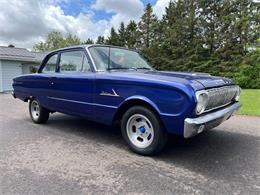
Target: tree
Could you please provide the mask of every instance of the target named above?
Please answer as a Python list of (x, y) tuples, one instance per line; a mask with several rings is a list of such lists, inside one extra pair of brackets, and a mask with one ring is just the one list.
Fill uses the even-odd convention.
[(77, 36), (70, 34), (64, 37), (60, 32), (56, 31), (51, 31), (47, 36), (47, 37), (46, 41), (42, 41), (34, 45), (33, 49), (36, 51), (50, 51), (61, 48), (75, 45), (79, 45), (81, 42), (79, 38)]
[(140, 33), (140, 40), (143, 47), (149, 48), (153, 41), (155, 37), (154, 30), (154, 29), (157, 24), (158, 20), (156, 16), (153, 12), (153, 9), (151, 4), (149, 2), (146, 6), (146, 7), (140, 21), (138, 25)]
[(247, 88), (255, 88), (260, 89), (260, 51), (257, 50), (247, 54), (239, 66), (239, 70), (235, 75), (235, 79), (240, 86), (240, 87)]
[(98, 36), (96, 43), (97, 44), (105, 44), (105, 37), (103, 36)]
[(94, 41), (92, 39), (88, 38), (85, 42), (82, 43), (84, 44), (94, 44)]
[(163, 23), (162, 48), (162, 52), (161, 56), (162, 60), (161, 64), (163, 65), (162, 69), (166, 69), (182, 71), (203, 71), (205, 66), (204, 62), (207, 58), (207, 53), (203, 45), (203, 40), (201, 36), (201, 31), (200, 24), (198, 18), (199, 13), (200, 9), (198, 1), (192, 0), (180, 0), (175, 2), (170, 2), (168, 7), (166, 9), (166, 13), (163, 17)]
[(81, 43), (80, 37), (79, 39), (76, 35), (69, 34), (63, 38), (63, 40), (62, 44), (65, 45), (62, 47), (66, 47), (76, 45), (80, 45)]
[(247, 48), (248, 44), (252, 44), (260, 35), (260, 19), (259, 21), (260, 16), (259, 11), (260, 13), (260, 4), (255, 2), (251, 0), (235, 0), (233, 1), (224, 1), (220, 19), (222, 24), (221, 29), (221, 36), (222, 44), (219, 50), (219, 54), (224, 60), (228, 60), (235, 59), (237, 55), (244, 56), (247, 52)]
[(132, 20), (127, 26), (126, 29), (125, 40), (126, 38), (126, 45), (127, 47), (132, 49), (137, 47), (137, 43), (139, 38), (138, 39), (139, 35), (138, 33), (137, 24), (135, 23), (136, 22)]
[(111, 45), (120, 46), (119, 36), (118, 35), (113, 26), (110, 31), (110, 36), (107, 38), (106, 43), (107, 44)]
[(159, 68), (160, 61), (160, 42), (159, 42), (161, 35), (160, 22), (156, 16), (153, 12), (152, 6), (149, 2), (144, 9), (144, 13), (141, 17), (141, 19), (138, 25), (138, 38), (137, 47), (140, 51), (143, 56), (156, 68)]
[(222, 13), (220, 12), (223, 8), (223, 1), (221, 0), (214, 0), (210, 1), (206, 0), (201, 0), (200, 3), (201, 10), (200, 13), (200, 17), (199, 19), (201, 24), (203, 39), (205, 46), (209, 51), (210, 54), (212, 54), (220, 47), (221, 43), (221, 38), (220, 36), (222, 32), (221, 31), (221, 27), (222, 23), (220, 19)]
[(124, 47), (126, 44), (126, 31), (125, 26), (123, 22), (121, 22), (118, 32), (119, 42), (119, 46), (120, 46)]

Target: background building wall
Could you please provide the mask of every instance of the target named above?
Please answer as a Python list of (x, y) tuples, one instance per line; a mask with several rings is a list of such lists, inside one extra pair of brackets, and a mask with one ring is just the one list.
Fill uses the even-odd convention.
[(2, 71), (1, 70), (0, 72), (2, 72), (2, 87), (2, 91), (8, 91), (13, 90), (12, 86), (13, 78), (14, 78), (22, 74), (22, 67), (21, 62), (11, 61), (1, 61), (1, 67)]
[(3, 81), (2, 80), (2, 70), (1, 59), (0, 61), (0, 92), (3, 92), (2, 85)]

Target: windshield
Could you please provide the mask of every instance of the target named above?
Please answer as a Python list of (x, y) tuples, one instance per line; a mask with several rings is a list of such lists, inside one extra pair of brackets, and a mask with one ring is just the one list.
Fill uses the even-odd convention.
[(136, 52), (130, 50), (110, 47), (90, 47), (89, 50), (95, 64), (98, 71), (102, 71), (120, 69), (146, 69), (150, 70), (152, 69), (144, 59)]

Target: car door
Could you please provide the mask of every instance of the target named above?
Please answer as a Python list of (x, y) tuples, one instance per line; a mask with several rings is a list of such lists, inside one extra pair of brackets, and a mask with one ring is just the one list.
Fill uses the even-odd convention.
[(55, 77), (56, 73), (55, 71), (57, 66), (58, 58), (58, 53), (53, 53), (46, 56), (41, 66), (37, 75), (38, 76), (35, 76), (33, 81), (34, 83), (30, 84), (33, 86), (32, 93), (33, 91), (33, 96), (37, 97), (41, 103), (41, 105), (52, 110), (49, 100), (48, 96), (49, 97), (52, 91), (52, 78)]
[(56, 73), (52, 79), (52, 85), (51, 96), (49, 97), (51, 106), (57, 111), (70, 114), (86, 117), (91, 119), (93, 107), (93, 102), (94, 74), (91, 70), (90, 65), (86, 56), (84, 50), (79, 49), (75, 50), (69, 50), (61, 51), (59, 56), (59, 60), (58, 67)]

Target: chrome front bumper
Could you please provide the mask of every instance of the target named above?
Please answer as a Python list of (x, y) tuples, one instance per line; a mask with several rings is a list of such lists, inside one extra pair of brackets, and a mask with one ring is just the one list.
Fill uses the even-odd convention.
[(195, 118), (186, 118), (184, 124), (184, 138), (189, 138), (198, 134), (206, 130), (211, 129), (217, 126), (223, 122), (231, 117), (233, 113), (241, 107), (241, 104), (238, 102), (215, 112), (209, 113), (205, 115)]
[(16, 99), (16, 96), (13, 90), (11, 93), (14, 99), (15, 97)]

